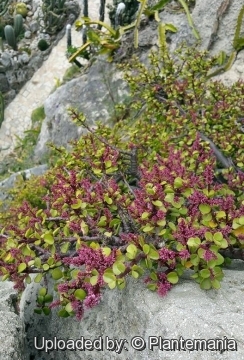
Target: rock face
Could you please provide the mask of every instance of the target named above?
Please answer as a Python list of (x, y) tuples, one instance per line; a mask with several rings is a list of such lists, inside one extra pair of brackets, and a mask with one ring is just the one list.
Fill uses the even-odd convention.
[(27, 360), (24, 355), (24, 329), (23, 324), (17, 312), (17, 308), (16, 304), (17, 298), (16, 292), (13, 288), (13, 284), (9, 281), (1, 283), (0, 289), (0, 345), (0, 360)]
[(46, 142), (52, 142), (57, 145), (67, 146), (69, 140), (77, 139), (83, 130), (72, 123), (68, 114), (67, 109), (72, 106), (85, 114), (89, 123), (94, 125), (96, 120), (106, 121), (114, 110), (114, 101), (118, 102), (124, 100), (128, 95), (128, 90), (126, 85), (122, 78), (122, 74), (116, 70), (115, 66), (105, 62), (103, 59), (99, 59), (90, 69), (89, 72), (76, 79), (72, 80), (66, 84), (60, 87), (52, 94), (48, 98), (44, 104), (44, 108), (46, 116), (43, 122), (41, 131), (37, 145), (35, 149), (35, 155), (37, 159), (42, 158), (48, 150), (46, 146)]
[[(129, 279), (125, 290), (105, 290), (102, 301), (98, 306), (87, 312), (81, 322), (77, 322), (74, 318), (62, 319), (57, 317), (54, 310), (51, 318), (32, 314), (38, 285), (32, 284), (26, 290), (21, 301), (22, 316), (28, 328), (27, 335), (27, 347), (26, 352), (30, 359), (41, 360), (51, 359), (60, 360), (94, 359), (149, 360), (165, 359), (176, 360), (201, 359), (206, 360), (214, 359), (219, 360), (244, 359), (243, 335), (244, 329), (244, 312), (242, 301), (244, 288), (243, 265), (238, 263), (236, 269), (226, 270), (221, 289), (205, 291), (201, 290), (195, 282), (189, 279), (189, 274), (163, 298), (147, 289), (142, 282)], [(163, 346), (162, 339), (181, 339), (222, 339), (227, 351), (169, 351), (169, 345), (165, 341)], [(84, 351), (60, 350), (50, 351), (49, 355), (41, 348), (47, 339), (54, 341), (55, 336), (57, 340), (82, 339), (94, 340), (103, 337), (103, 351), (89, 350)], [(118, 347), (113, 349), (112, 341), (106, 343), (106, 339), (126, 340), (119, 351)], [(158, 346), (151, 346), (160, 338), (162, 349)], [(49, 342), (49, 347), (53, 344)], [(39, 352), (35, 347), (39, 347)]]

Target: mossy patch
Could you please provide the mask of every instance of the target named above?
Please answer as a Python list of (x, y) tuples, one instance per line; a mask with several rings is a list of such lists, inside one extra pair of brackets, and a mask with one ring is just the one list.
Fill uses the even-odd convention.
[(43, 105), (33, 110), (31, 114), (31, 119), (32, 123), (34, 123), (39, 122), (45, 119), (45, 114), (44, 107)]
[(74, 78), (77, 73), (79, 73), (80, 69), (77, 65), (73, 64), (72, 66), (67, 69), (63, 77), (63, 81), (68, 81)]

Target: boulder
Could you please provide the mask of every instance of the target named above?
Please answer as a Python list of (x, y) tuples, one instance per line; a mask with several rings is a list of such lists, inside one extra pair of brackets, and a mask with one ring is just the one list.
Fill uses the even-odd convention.
[[(128, 279), (127, 286), (124, 290), (105, 290), (100, 304), (85, 313), (83, 320), (79, 322), (74, 318), (59, 318), (54, 309), (50, 317), (33, 314), (37, 292), (40, 284), (31, 284), (25, 291), (20, 302), (21, 314), (27, 330), (27, 339), (25, 351), (31, 359), (46, 360), (52, 359), (59, 360), (96, 359), (147, 360), (170, 359), (219, 360), (244, 359), (243, 339), (244, 325), (244, 310), (242, 304), (244, 285), (243, 273), (244, 265), (236, 261), (232, 269), (224, 271), (225, 276), (220, 290), (212, 290), (204, 291), (186, 274), (174, 288), (163, 298), (156, 293), (149, 291), (141, 280)], [(100, 340), (93, 344), (98, 348), (74, 351), (57, 349), (46, 353), (43, 345), (55, 346), (59, 340), (82, 340)], [(169, 339), (176, 339), (174, 344), (180, 345), (176, 340), (193, 340), (188, 342), (186, 350), (172, 350)], [(195, 342), (200, 339), (207, 340), (202, 342), (202, 350), (194, 351)], [(120, 345), (116, 345), (111, 341), (120, 340)], [(211, 350), (207, 351), (207, 346), (212, 346)], [(60, 348), (65, 343), (60, 341)], [(216, 348), (217, 345), (225, 348)], [(46, 343), (49, 339), (53, 342)], [(82, 346), (80, 341), (77, 346)], [(102, 343), (103, 348), (99, 349)]]
[(18, 314), (17, 303), (17, 296), (16, 292), (13, 288), (13, 284), (7, 281), (5, 282), (0, 282), (0, 343), (0, 360), (27, 360), (24, 354), (24, 344), (25, 336), (23, 324)]
[(60, 146), (66, 146), (70, 140), (78, 139), (84, 129), (76, 126), (70, 119), (67, 109), (71, 107), (75, 108), (86, 115), (89, 124), (94, 125), (97, 120), (106, 122), (114, 111), (115, 101), (116, 103), (125, 99), (128, 95), (128, 90), (127, 86), (123, 80), (121, 72), (117, 71), (115, 66), (108, 63), (101, 58), (89, 69), (88, 73), (76, 78), (61, 86), (52, 94), (47, 99), (44, 103), (46, 117), (43, 122), (41, 132), (35, 150), (35, 158), (40, 159), (47, 153), (48, 149), (45, 143), (50, 142)]

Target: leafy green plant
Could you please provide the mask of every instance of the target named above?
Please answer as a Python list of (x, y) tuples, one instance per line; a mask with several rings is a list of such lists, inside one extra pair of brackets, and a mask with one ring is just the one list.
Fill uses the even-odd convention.
[(111, 128), (98, 121), (95, 130), (89, 126), (84, 115), (75, 109), (69, 109), (70, 118), (79, 126), (83, 126), (86, 132), (77, 142), (73, 142), (71, 151), (53, 146), (58, 155), (57, 163), (42, 179), (40, 187), (43, 194), (41, 206), (25, 201), (18, 207), (10, 207), (11, 223), (1, 220), (0, 274), (3, 280), (13, 280), (20, 291), (31, 282), (30, 274), (35, 273), (34, 282), (38, 282), (50, 275), (54, 280), (56, 293), (53, 301), (45, 286), (39, 291), (35, 313), (49, 314), (51, 308), (59, 306), (59, 316), (66, 317), (74, 315), (81, 320), (85, 310), (99, 304), (103, 287), (124, 289), (128, 275), (136, 278), (143, 277), (147, 288), (163, 296), (176, 285), (186, 269), (191, 271), (192, 276), (202, 289), (220, 288), (226, 256), (243, 258), (244, 220), (244, 196), (243, 192), (244, 176), (244, 136), (238, 125), (244, 109), (244, 85), (241, 81), (228, 88), (219, 82), (207, 81), (206, 76), (217, 61), (216, 57), (211, 58), (206, 51), (183, 47), (171, 56), (168, 52), (151, 53), (149, 66), (144, 65), (135, 57), (125, 64), (119, 66), (131, 90), (131, 109), (136, 110)]
[[(69, 63), (75, 60), (77, 56), (82, 56), (87, 57), (87, 52), (88, 54), (89, 59), (92, 53), (105, 54), (103, 53), (107, 54), (111, 60), (111, 55), (115, 50), (119, 48), (120, 44), (121, 37), (121, 33), (119, 29), (117, 31), (112, 28), (106, 24), (98, 20), (94, 21), (84, 17), (80, 20), (77, 20), (75, 24), (76, 26), (76, 30), (78, 31), (86, 25), (87, 30), (86, 33), (88, 41), (83, 45), (69, 58)], [(98, 29), (93, 29), (90, 25), (94, 24), (99, 25), (107, 30), (107, 32), (103, 32)]]
[(39, 122), (40, 122), (45, 119), (45, 114), (44, 107), (43, 105), (33, 110), (31, 114), (31, 120), (33, 124)]

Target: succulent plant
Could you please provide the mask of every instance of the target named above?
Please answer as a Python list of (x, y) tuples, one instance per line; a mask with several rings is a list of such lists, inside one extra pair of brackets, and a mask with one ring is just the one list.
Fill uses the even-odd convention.
[[(100, 0), (99, 16), (99, 21), (104, 22), (105, 12), (105, 6), (106, 0)], [(103, 27), (100, 25), (98, 25), (98, 29), (100, 29)]]
[(7, 12), (9, 3), (9, 0), (4, 0), (6, 1), (1, 1), (0, 4), (0, 16), (2, 16)]
[(10, 46), (15, 50), (17, 50), (17, 39), (18, 37), (21, 33), (23, 29), (23, 19), (22, 15), (18, 14), (14, 17), (14, 27), (13, 27), (10, 25), (6, 25), (4, 29), (4, 32), (5, 38), (9, 46)]
[(15, 34), (14, 29), (11, 25), (6, 25), (4, 29), (5, 37), (8, 44), (10, 46), (15, 50), (17, 50), (17, 43)]
[(38, 46), (37, 44), (39, 50), (42, 51), (48, 50), (46, 49), (50, 46), (45, 39), (41, 39), (40, 41), (39, 39)]
[(15, 13), (18, 14), (22, 15), (25, 18), (27, 15), (28, 11), (27, 7), (25, 3), (17, 3), (15, 9)]
[(21, 14), (17, 14), (14, 18), (14, 30), (16, 38), (20, 35), (23, 29), (23, 18)]
[(72, 45), (71, 29), (71, 25), (69, 23), (66, 27), (67, 43), (67, 48), (71, 47)]
[[(139, 3), (137, 0), (123, 0), (123, 4), (124, 3), (126, 7), (124, 12), (123, 15), (123, 25), (127, 25), (131, 23), (134, 19), (135, 14), (138, 9)], [(112, 25), (115, 26), (115, 17), (118, 4), (122, 2), (122, 0), (113, 0), (113, 6), (109, 6), (110, 10), (109, 13), (109, 17)]]
[(66, 9), (65, 0), (43, 0), (42, 10), (44, 15), (43, 19), (45, 26), (45, 31), (49, 34), (54, 34), (61, 29), (64, 25), (65, 20), (67, 13), (66, 14)]

